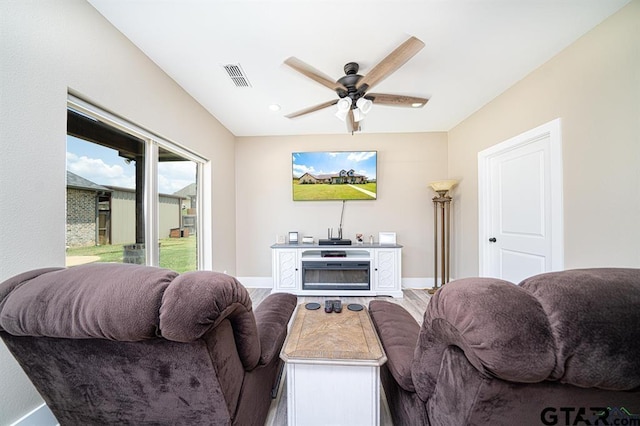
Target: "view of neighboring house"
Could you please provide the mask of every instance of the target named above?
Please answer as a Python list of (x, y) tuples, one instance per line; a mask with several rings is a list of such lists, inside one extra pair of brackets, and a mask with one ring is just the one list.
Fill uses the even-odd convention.
[(182, 221), (181, 228), (188, 230), (188, 235), (195, 235), (197, 226), (196, 227), (197, 189), (197, 183), (191, 183), (182, 189), (172, 194), (183, 198), (182, 209)]
[(303, 174), (299, 179), (299, 184), (363, 184), (368, 182), (368, 178), (363, 175), (356, 174), (354, 170), (350, 169), (349, 171), (342, 170), (336, 174), (331, 174), (313, 175), (309, 173)]
[[(135, 208), (136, 198), (134, 189), (111, 186), (101, 186), (67, 170), (67, 247), (74, 247), (113, 244), (125, 244), (135, 242)], [(189, 228), (188, 235), (195, 235), (195, 210), (188, 206), (195, 206), (195, 183), (172, 195), (168, 194), (159, 194), (159, 232), (160, 238), (169, 238), (172, 229)], [(193, 194), (189, 195), (190, 190)]]
[(104, 186), (98, 185), (67, 170), (67, 221), (66, 225), (67, 241), (67, 246), (72, 247), (86, 246), (98, 244), (109, 244), (108, 222), (109, 224), (108, 210), (101, 210), (101, 204), (108, 203), (112, 190)]

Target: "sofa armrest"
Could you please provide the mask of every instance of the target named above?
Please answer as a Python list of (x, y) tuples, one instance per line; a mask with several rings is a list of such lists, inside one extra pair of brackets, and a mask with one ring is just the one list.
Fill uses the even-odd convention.
[(261, 347), (260, 365), (264, 365), (269, 364), (274, 358), (278, 356), (287, 334), (287, 329), (288, 323), (297, 305), (297, 298), (295, 295), (286, 293), (276, 293), (270, 295), (256, 307), (254, 311)]
[(395, 303), (372, 300), (369, 305), (369, 312), (388, 359), (387, 366), (395, 380), (405, 391), (415, 392), (411, 371), (412, 363), (420, 329), (419, 325), (411, 315), (403, 308)]

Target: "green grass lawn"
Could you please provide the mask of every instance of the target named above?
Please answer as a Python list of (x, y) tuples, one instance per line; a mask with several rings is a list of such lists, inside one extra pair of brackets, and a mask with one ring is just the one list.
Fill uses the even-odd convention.
[[(325, 199), (329, 200), (333, 199), (362, 200), (370, 200), (375, 198), (370, 196), (347, 185), (313, 184), (294, 184), (293, 189), (293, 196), (294, 200), (321, 200)], [(352, 185), (368, 191), (376, 193), (377, 189), (377, 183), (369, 183), (365, 184)]]
[[(160, 240), (160, 267), (171, 269), (180, 273), (188, 271), (196, 270), (197, 266), (196, 239), (195, 235), (185, 238), (169, 238)], [(123, 259), (123, 244), (117, 244), (115, 245), (108, 245), (72, 248), (67, 249), (67, 256), (98, 256), (101, 262), (111, 262), (122, 263)]]

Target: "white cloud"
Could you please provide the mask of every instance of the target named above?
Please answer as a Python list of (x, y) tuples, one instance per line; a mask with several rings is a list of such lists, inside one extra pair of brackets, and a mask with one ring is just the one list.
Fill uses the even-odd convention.
[(363, 169), (356, 172), (356, 173), (361, 175), (366, 176), (369, 178), (371, 178), (375, 176), (370, 176), (369, 172), (366, 170)]
[(369, 151), (367, 152), (354, 152), (349, 154), (347, 158), (349, 161), (353, 161), (357, 162), (364, 161), (374, 156), (377, 153), (374, 151)]
[(196, 163), (189, 161), (178, 161), (174, 162), (160, 162), (158, 168), (158, 189), (160, 193), (172, 194), (191, 184), (196, 182)]
[[(116, 186), (130, 188), (135, 188), (135, 174), (125, 170), (125, 167), (116, 164), (112, 165), (106, 164), (102, 159), (90, 158), (86, 156), (79, 156), (73, 153), (67, 152), (67, 169), (72, 172), (80, 176), (97, 184), (102, 185)], [(126, 168), (130, 169), (133, 167), (129, 166)]]
[(293, 174), (295, 177), (299, 177), (305, 174), (306, 173), (315, 174), (316, 172), (313, 166), (309, 167), (305, 165), (299, 164), (293, 164)]
[[(122, 165), (116, 164), (107, 164), (103, 159), (80, 156), (67, 151), (67, 169), (76, 174), (99, 185), (112, 186), (135, 189), (135, 161), (128, 165), (123, 160)], [(196, 167), (195, 163), (188, 161), (182, 161), (180, 162), (163, 162), (159, 164), (158, 171), (158, 188), (160, 193), (168, 194), (172, 194), (195, 182), (196, 178)]]

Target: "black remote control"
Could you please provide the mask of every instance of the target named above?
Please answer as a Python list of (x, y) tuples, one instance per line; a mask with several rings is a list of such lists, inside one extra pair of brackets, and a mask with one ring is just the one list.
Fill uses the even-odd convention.
[(331, 300), (326, 300), (324, 309), (326, 313), (331, 313), (333, 310), (333, 301)]

